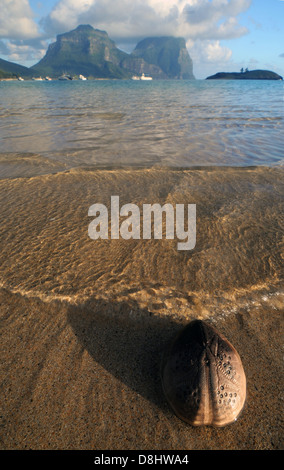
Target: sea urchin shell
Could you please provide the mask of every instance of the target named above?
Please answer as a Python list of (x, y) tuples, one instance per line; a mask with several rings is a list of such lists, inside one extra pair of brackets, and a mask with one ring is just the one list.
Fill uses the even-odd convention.
[(178, 417), (192, 425), (211, 425), (220, 427), (231, 423), (237, 419), (244, 406), (246, 395), (246, 378), (240, 357), (236, 350), (225, 337), (220, 334), (215, 328), (201, 320), (194, 320), (187, 325), (177, 336), (165, 353), (161, 371), (163, 388), (166, 398)]

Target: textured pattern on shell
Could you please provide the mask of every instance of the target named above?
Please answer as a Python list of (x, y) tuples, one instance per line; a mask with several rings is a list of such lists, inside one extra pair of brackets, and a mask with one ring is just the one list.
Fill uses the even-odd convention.
[(203, 425), (224, 426), (235, 421), (242, 410), (246, 399), (246, 378), (240, 356), (236, 350), (225, 337), (220, 334), (214, 327), (200, 320), (194, 320), (187, 325), (177, 336), (166, 351), (163, 359), (161, 372), (163, 388), (166, 398), (178, 417), (194, 426)]

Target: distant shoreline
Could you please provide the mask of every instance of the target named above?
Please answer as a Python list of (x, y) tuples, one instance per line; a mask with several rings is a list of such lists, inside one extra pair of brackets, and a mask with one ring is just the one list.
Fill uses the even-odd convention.
[[(114, 78), (116, 79), (108, 78), (91, 78), (87, 79), (90, 81), (97, 80), (119, 80), (130, 80), (128, 79), (120, 79)], [(49, 80), (41, 79), (43, 80), (37, 80), (39, 79), (34, 80), (31, 78), (24, 78), (22, 81), (28, 82), (37, 81), (35, 82), (41, 81), (45, 82)], [(19, 78), (1, 78), (0, 81), (21, 81)], [(51, 81), (60, 81), (59, 78), (52, 78)], [(69, 81), (82, 81), (79, 79), (75, 78), (71, 80)]]
[[(205, 78), (195, 79), (196, 80), (206, 81), (207, 80), (261, 80), (266, 81), (264, 80), (275, 81), (283, 81), (283, 77), (279, 76), (279, 78), (244, 78), (230, 77), (226, 75), (233, 75), (225, 72), (225, 76), (220, 77), (218, 72), (218, 74), (213, 76)], [(45, 82), (50, 81), (62, 81), (58, 78), (51, 78), (51, 80), (47, 80), (44, 78), (41, 80), (37, 80), (39, 79), (34, 80), (31, 78), (23, 78), (22, 80), (16, 77), (11, 78), (0, 78), (0, 82), (15, 82), (20, 81), (29, 82), (33, 82), (33, 81), (37, 82), (41, 81)], [(130, 78), (88, 78), (87, 81), (130, 81)], [(164, 82), (173, 81), (181, 81), (183, 82), (194, 81), (190, 79), (179, 80), (169, 79), (156, 79), (155, 81), (166, 81)], [(68, 81), (80, 82), (81, 80), (76, 78), (71, 78), (73, 79)]]

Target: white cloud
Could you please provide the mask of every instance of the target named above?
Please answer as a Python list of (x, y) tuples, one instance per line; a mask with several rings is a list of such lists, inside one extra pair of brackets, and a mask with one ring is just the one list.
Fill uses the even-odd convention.
[(185, 5), (182, 12), (182, 17), (185, 19), (183, 25), (185, 36), (193, 38), (216, 39), (228, 39), (241, 36), (247, 32), (247, 29), (238, 24), (237, 17), (242, 12), (247, 10), (251, 4), (251, 0), (212, 0), (212, 3), (208, 0), (198, 0), (200, 1), (191, 0)]
[(182, 36), (187, 39), (192, 38), (214, 39), (214, 40), (238, 37), (244, 34), (248, 31), (238, 23), (237, 16), (249, 8), (252, 0), (135, 0), (83, 0), (59, 0), (51, 12), (42, 22), (44, 29), (52, 35), (75, 28), (79, 24), (89, 23), (96, 28), (106, 30), (115, 41), (123, 40), (132, 40), (148, 36), (159, 35), (169, 35)]
[(207, 60), (210, 62), (215, 62), (213, 63), (220, 62), (225, 62), (229, 61), (232, 55), (232, 51), (229, 48), (221, 46), (219, 41), (215, 41), (210, 43), (205, 46), (205, 51), (207, 56)]
[(219, 63), (227, 63), (231, 59), (232, 55), (232, 51), (227, 47), (221, 46), (220, 41), (218, 40), (211, 41), (209, 40), (198, 40), (194, 41), (190, 40), (187, 42), (187, 46), (194, 63), (212, 63), (210, 62)]
[(28, 0), (1, 0), (0, 29), (0, 38), (19, 39), (26, 39), (38, 37), (39, 35), (38, 27), (33, 18), (33, 13), (30, 7)]
[(94, 0), (59, 0), (50, 13), (42, 22), (47, 30), (52, 32), (61, 33), (74, 27), (78, 25), (78, 20), (81, 14), (83, 14), (88, 11), (94, 3)]
[(8, 60), (14, 62), (24, 63), (30, 61), (34, 63), (36, 60), (40, 60), (45, 54), (48, 44), (44, 41), (32, 40), (28, 41), (12, 40), (10, 41), (0, 42), (0, 52), (4, 55), (8, 56)]
[(221, 71), (233, 71), (238, 70), (232, 60), (232, 52), (230, 48), (221, 45), (220, 40), (199, 40), (201, 39), (193, 40), (191, 39), (187, 41), (187, 47), (194, 64), (194, 75), (199, 78), (204, 78), (216, 72), (216, 70)]

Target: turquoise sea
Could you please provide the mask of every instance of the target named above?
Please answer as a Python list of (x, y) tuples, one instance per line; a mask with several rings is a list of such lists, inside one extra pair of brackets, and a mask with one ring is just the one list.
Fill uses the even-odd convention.
[[(74, 81), (63, 82), (55, 80), (50, 82), (24, 81), (0, 82), (0, 129), (2, 170), (8, 175), (8, 159), (18, 153), (18, 159), (31, 154), (36, 158), (37, 168), (28, 169), (29, 161), (20, 162), (21, 170), (28, 174), (39, 171), (41, 158), (45, 169), (49, 164), (55, 169), (89, 166), (157, 166), (185, 167), (209, 165), (243, 166), (256, 165), (283, 165), (284, 133), (284, 119), (283, 82), (265, 81), (208, 81), (204, 80), (188, 81), (153, 81), (149, 82), (116, 80)], [(17, 174), (15, 158), (13, 158), (12, 174)]]

